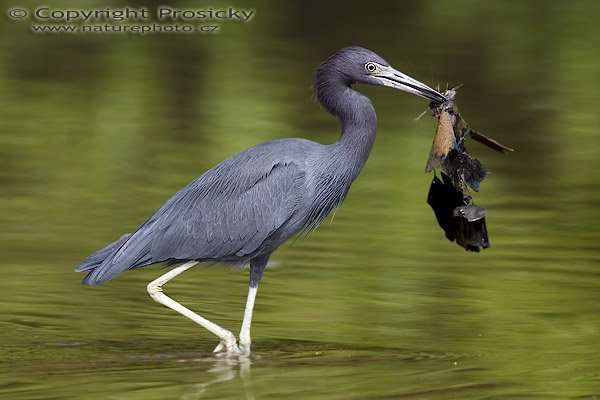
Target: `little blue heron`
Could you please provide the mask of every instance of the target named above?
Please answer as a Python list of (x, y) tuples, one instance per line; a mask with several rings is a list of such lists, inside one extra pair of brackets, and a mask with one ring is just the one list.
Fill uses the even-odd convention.
[[(260, 144), (235, 155), (212, 168), (180, 190), (133, 232), (91, 255), (76, 267), (76, 271), (88, 271), (83, 283), (96, 286), (126, 271), (162, 262), (179, 265), (149, 284), (146, 289), (154, 300), (184, 315), (219, 337), (220, 341), (214, 351), (246, 355), (250, 350), (250, 327), (257, 289), (270, 256), (280, 245), (299, 232), (313, 230), (342, 202), (354, 180), (362, 169), (372, 148), (376, 132), (376, 113), (370, 100), (351, 87), (356, 83), (388, 86), (412, 93), (435, 102), (442, 102), (447, 99), (434, 89), (394, 69), (383, 59), (371, 51), (360, 47), (349, 47), (341, 50), (320, 64), (315, 73), (314, 88), (318, 101), (326, 110), (341, 120), (343, 133), (335, 143), (326, 145), (303, 139), (279, 139)], [(161, 286), (199, 262), (213, 262), (250, 267), (249, 291), (238, 343), (233, 333), (183, 306), (163, 293)]]

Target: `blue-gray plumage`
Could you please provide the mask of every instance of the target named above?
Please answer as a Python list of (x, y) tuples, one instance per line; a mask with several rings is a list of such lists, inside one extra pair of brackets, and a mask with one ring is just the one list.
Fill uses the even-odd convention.
[[(342, 121), (342, 134), (336, 143), (326, 145), (302, 139), (280, 139), (257, 145), (226, 160), (211, 169), (179, 191), (133, 232), (93, 254), (77, 266), (76, 271), (88, 271), (83, 283), (94, 285), (103, 283), (128, 270), (162, 262), (189, 263), (188, 268), (198, 261), (207, 261), (234, 264), (251, 264), (251, 291), (257, 287), (270, 255), (283, 243), (299, 232), (316, 228), (332, 210), (342, 202), (354, 180), (362, 169), (372, 148), (376, 132), (376, 113), (369, 99), (350, 86), (356, 83), (392, 86), (440, 103), (446, 99), (440, 93), (390, 67), (386, 61), (369, 50), (357, 46), (343, 49), (322, 63), (315, 73), (314, 87), (319, 104)], [(237, 348), (231, 341), (231, 333), (217, 326), (225, 332), (216, 332), (227, 351)], [(240, 334), (240, 344), (249, 349), (249, 323), (244, 317), (248, 332)], [(171, 277), (155, 285), (162, 296), (161, 285)], [(172, 308), (176, 307), (154, 298)]]

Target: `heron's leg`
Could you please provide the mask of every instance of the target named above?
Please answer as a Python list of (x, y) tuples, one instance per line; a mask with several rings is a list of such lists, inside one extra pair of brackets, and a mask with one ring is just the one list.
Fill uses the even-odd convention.
[(250, 264), (250, 282), (245, 311), (239, 338), (239, 345), (241, 353), (249, 353), (250, 351), (251, 342), (250, 331), (254, 305), (258, 287), (259, 284), (267, 264), (269, 257), (267, 256), (256, 260), (252, 260)]
[(190, 261), (177, 267), (148, 284), (147, 289), (149, 294), (155, 301), (172, 309), (187, 317), (219, 337), (223, 346), (229, 352), (239, 352), (235, 336), (228, 330), (206, 319), (167, 296), (163, 292), (162, 286), (167, 282), (189, 269), (198, 263), (197, 261)]

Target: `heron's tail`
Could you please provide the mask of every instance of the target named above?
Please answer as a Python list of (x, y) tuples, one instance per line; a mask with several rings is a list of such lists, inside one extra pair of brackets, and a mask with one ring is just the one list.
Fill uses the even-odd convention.
[(92, 270), (99, 266), (106, 258), (123, 244), (132, 234), (125, 234), (118, 240), (109, 245), (102, 249), (94, 253), (80, 263), (75, 269), (76, 272), (80, 272)]
[(88, 271), (88, 275), (84, 278), (83, 283), (90, 285), (97, 285), (109, 280), (121, 273), (127, 270), (151, 264), (151, 260), (144, 256), (149, 252), (143, 250), (137, 254), (145, 255), (134, 260), (123, 260), (128, 257), (122, 257), (123, 253), (122, 248), (127, 245), (133, 234), (125, 234), (118, 240), (104, 248), (96, 252), (81, 262), (75, 269), (76, 272)]

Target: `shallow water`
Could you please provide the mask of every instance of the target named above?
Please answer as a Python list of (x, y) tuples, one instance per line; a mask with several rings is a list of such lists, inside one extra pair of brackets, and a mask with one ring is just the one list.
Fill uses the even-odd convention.
[[(459, 8), (447, 2), (347, 2), (344, 13), (332, 3), (252, 4), (258, 16), (247, 24), (228, 23), (214, 36), (32, 35), (22, 23), (1, 20), (0, 71), (0, 266), (4, 275), (0, 283), (0, 398), (5, 399), (227, 399), (231, 398), (406, 399), (592, 399), (600, 397), (600, 210), (598, 80), (597, 2), (503, 4), (467, 1)], [(370, 159), (335, 218), (308, 238), (282, 247), (274, 256), (259, 291), (253, 325), (253, 358), (236, 362), (211, 355), (216, 339), (189, 321), (152, 302), (144, 286), (163, 272), (159, 267), (142, 268), (93, 289), (79, 284), (83, 276), (71, 270), (83, 257), (134, 228), (184, 184), (223, 159), (259, 142), (282, 137), (301, 137), (328, 143), (336, 139), (338, 123), (315, 105), (309, 87), (313, 69), (325, 57), (349, 43), (372, 48), (399, 69), (432, 85), (464, 83), (457, 100), (470, 125), (517, 150), (505, 157), (473, 143), (468, 147), (491, 171), (475, 201), (487, 208), (491, 247), (480, 254), (467, 253), (445, 239), (425, 201), (431, 178), (423, 173), (435, 125), (432, 117), (413, 121), (426, 107), (426, 101), (385, 88), (359, 87), (372, 98), (379, 117), (378, 137)], [(197, 266), (164, 287), (166, 292), (189, 307), (238, 332), (249, 278), (247, 270)]]

